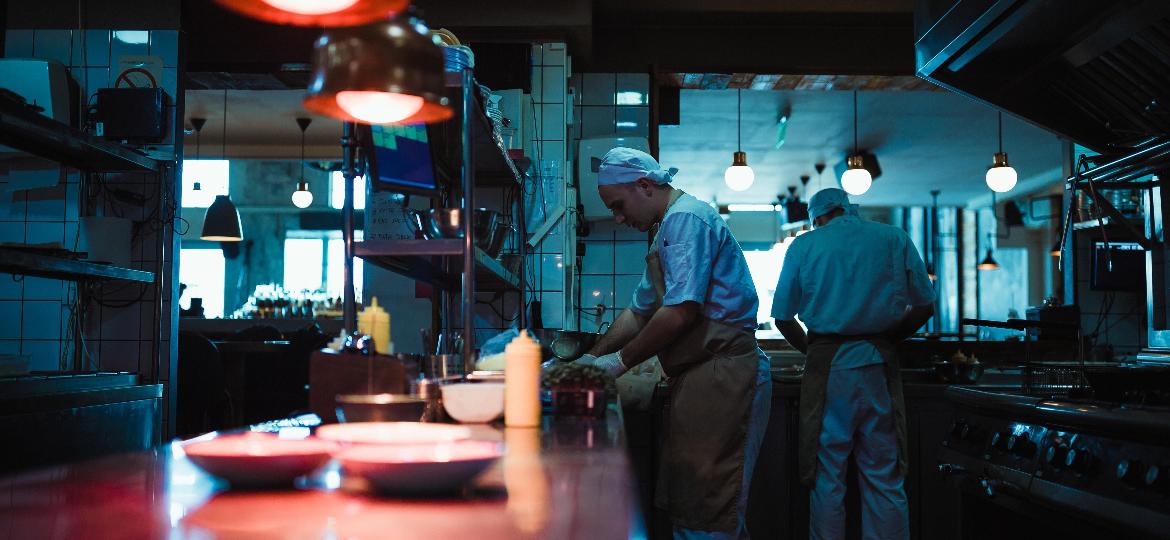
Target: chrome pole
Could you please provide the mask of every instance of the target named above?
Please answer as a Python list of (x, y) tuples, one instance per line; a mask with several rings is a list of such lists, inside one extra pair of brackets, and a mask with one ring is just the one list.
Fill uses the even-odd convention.
[(473, 107), (474, 92), (472, 71), (465, 68), (462, 72), (462, 109), (461, 113), (462, 143), (462, 224), (464, 235), (462, 281), (463, 348), (462, 352), (465, 365), (465, 372), (469, 373), (474, 370), (475, 325), (474, 317), (475, 295), (475, 260), (476, 256), (474, 238), (474, 188), (473, 184), (474, 172), (473, 138), (471, 132), (471, 116), (475, 111)]
[(341, 143), (343, 149), (344, 171), (344, 201), (342, 210), (344, 254), (343, 303), (343, 324), (345, 331), (349, 334), (356, 332), (356, 303), (353, 278), (354, 250), (354, 187), (356, 173), (355, 169), (354, 140), (354, 124), (350, 122), (344, 122)]

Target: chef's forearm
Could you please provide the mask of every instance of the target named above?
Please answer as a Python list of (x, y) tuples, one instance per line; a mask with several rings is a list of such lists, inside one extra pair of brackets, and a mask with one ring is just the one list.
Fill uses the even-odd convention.
[(775, 320), (777, 327), (791, 346), (801, 352), (807, 354), (807, 334), (801, 325), (794, 319), (786, 320)]
[(934, 315), (934, 308), (933, 303), (919, 306), (912, 306), (908, 308), (898, 326), (893, 332), (893, 338), (897, 341), (901, 341), (906, 339), (912, 335), (928, 321)]
[(600, 356), (620, 350), (630, 342), (648, 322), (648, 318), (640, 315), (627, 308), (620, 313), (618, 317), (603, 336), (595, 344), (588, 354)]
[(621, 349), (623, 363), (630, 369), (665, 349), (673, 342), (679, 340), (679, 334), (690, 329), (698, 312), (698, 305), (693, 302), (685, 302), (679, 305), (665, 306), (657, 310), (637, 336)]

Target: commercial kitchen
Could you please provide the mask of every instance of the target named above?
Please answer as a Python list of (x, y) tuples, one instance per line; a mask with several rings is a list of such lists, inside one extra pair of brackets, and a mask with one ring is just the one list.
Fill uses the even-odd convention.
[(1170, 539), (1170, 250), (1163, 232), (1170, 140), (1170, 4), (1160, 0), (883, 0), (824, 2), (345, 0), (41, 0), (0, 6), (0, 539), (37, 538), (1025, 538)]

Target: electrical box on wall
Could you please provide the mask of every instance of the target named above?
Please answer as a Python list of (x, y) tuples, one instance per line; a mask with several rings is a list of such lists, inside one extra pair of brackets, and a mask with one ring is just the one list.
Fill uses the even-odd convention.
[(612, 219), (612, 214), (602, 201), (597, 191), (597, 173), (602, 159), (609, 150), (618, 147), (625, 147), (637, 149), (649, 153), (649, 143), (646, 138), (638, 137), (601, 137), (582, 139), (579, 144), (578, 163), (578, 177), (580, 196), (580, 202), (583, 207), (583, 219), (592, 220)]
[(168, 103), (168, 97), (162, 88), (105, 88), (98, 91), (96, 104), (97, 116), (102, 126), (102, 136), (109, 140), (149, 143), (161, 142), (164, 138), (167, 125), (164, 109)]

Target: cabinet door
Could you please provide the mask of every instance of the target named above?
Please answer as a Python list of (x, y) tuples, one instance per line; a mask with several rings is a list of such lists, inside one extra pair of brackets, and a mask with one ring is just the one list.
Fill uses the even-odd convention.
[(953, 420), (954, 411), (949, 402), (939, 399), (911, 399), (909, 405), (909, 436), (911, 473), (906, 480), (911, 514), (912, 537), (925, 540), (959, 538), (959, 493), (937, 470), (937, 453)]

